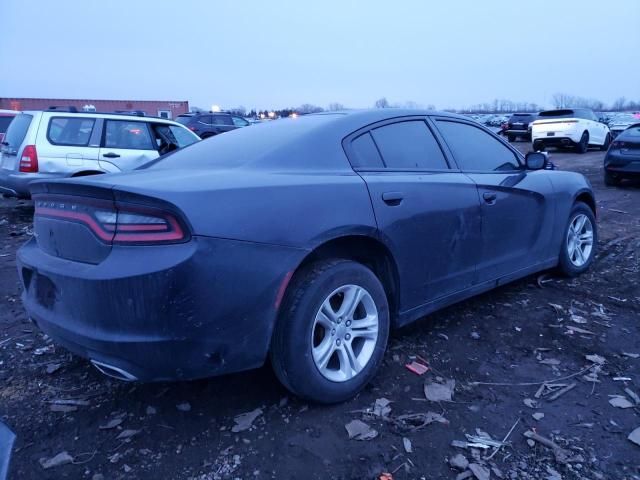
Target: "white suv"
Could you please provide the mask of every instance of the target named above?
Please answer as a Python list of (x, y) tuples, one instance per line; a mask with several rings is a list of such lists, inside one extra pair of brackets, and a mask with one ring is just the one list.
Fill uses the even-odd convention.
[(531, 124), (533, 149), (538, 151), (550, 146), (557, 147), (574, 147), (578, 153), (586, 153), (590, 146), (598, 146), (601, 150), (605, 150), (609, 147), (611, 136), (608, 126), (597, 118), (593, 111), (589, 109), (560, 109), (541, 112), (536, 120)]
[(198, 136), (180, 124), (166, 119), (131, 115), (69, 112), (56, 109), (45, 111), (28, 111), (20, 113), (11, 121), (0, 149), (0, 194), (29, 198), (29, 185), (33, 180), (90, 175), (132, 170), (162, 155), (194, 143), (200, 140)]

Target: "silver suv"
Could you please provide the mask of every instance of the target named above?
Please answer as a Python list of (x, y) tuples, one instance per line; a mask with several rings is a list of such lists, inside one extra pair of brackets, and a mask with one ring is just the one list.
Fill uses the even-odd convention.
[(0, 194), (29, 198), (29, 183), (35, 180), (90, 175), (131, 170), (162, 155), (197, 142), (200, 138), (181, 124), (165, 119), (118, 114), (86, 113), (56, 111), (26, 111), (17, 115), (10, 124), (0, 149)]

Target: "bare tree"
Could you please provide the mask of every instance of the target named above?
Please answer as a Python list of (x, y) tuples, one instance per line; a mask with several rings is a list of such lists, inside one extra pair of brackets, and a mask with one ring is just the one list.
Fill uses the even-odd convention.
[(336, 111), (345, 110), (345, 108), (343, 104), (336, 102), (329, 104), (327, 110), (330, 111)]
[(625, 106), (627, 102), (625, 97), (620, 97), (614, 101), (612, 105), (612, 110), (617, 111), (621, 111), (625, 109)]
[(325, 110), (321, 107), (315, 105), (309, 104), (303, 104), (296, 109), (297, 112), (301, 114), (315, 113), (319, 113)]
[(388, 100), (385, 98), (387, 97), (383, 97), (379, 99), (374, 103), (375, 108), (389, 108), (390, 106)]

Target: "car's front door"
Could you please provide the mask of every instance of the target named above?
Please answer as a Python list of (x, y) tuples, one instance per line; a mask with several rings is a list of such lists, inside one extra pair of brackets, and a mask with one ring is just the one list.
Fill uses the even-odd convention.
[(518, 154), (497, 137), (478, 126), (459, 120), (443, 118), (435, 118), (434, 122), (456, 163), (467, 176), (475, 182), (482, 213), (482, 243), (477, 246), (481, 252), (478, 264), (478, 282), (492, 281), (549, 260), (552, 255), (548, 250), (552, 234), (554, 210), (552, 200), (552, 186), (546, 170), (530, 171), (525, 169)]
[(109, 172), (126, 171), (131, 170), (159, 156), (158, 151), (147, 121), (105, 119), (105, 123), (103, 140), (99, 156), (100, 167)]
[(355, 170), (362, 176), (368, 187), (381, 237), (396, 259), (400, 277), (400, 311), (405, 312), (431, 301), (467, 288), (474, 283), (480, 233), (480, 208), (475, 185), (466, 175), (450, 168), (438, 142), (423, 117), (407, 117), (376, 125), (363, 132), (358, 132), (344, 143)]

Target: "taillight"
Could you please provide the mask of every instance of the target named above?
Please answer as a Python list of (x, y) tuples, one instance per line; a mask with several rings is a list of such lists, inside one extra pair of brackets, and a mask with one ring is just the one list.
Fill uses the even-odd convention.
[(91, 230), (98, 239), (105, 243), (110, 244), (142, 245), (176, 243), (188, 240), (189, 236), (188, 231), (182, 222), (172, 213), (158, 208), (120, 203), (114, 203), (106, 201), (85, 199), (79, 200), (74, 197), (41, 197), (35, 196), (35, 221), (40, 217), (45, 217), (59, 219), (83, 224)]
[(28, 145), (24, 147), (22, 155), (20, 159), (19, 170), (20, 172), (29, 173), (38, 173), (38, 158), (36, 149), (35, 145)]
[(194, 132), (196, 131), (196, 128), (192, 126), (189, 126), (188, 129)]
[(615, 141), (611, 143), (610, 148), (613, 149), (620, 149), (625, 148), (625, 142), (621, 141)]

